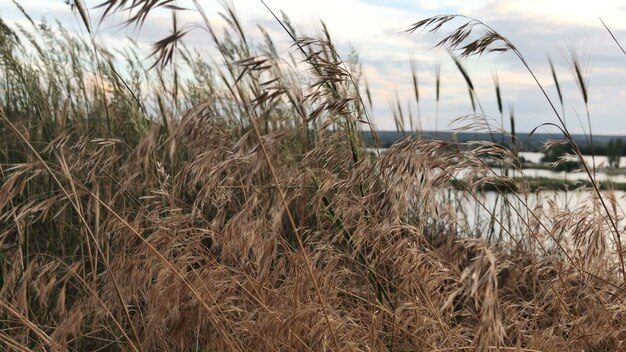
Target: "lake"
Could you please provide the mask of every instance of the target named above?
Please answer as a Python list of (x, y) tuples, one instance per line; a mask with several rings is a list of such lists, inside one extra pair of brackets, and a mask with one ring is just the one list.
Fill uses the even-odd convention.
[[(584, 214), (592, 215), (594, 211), (607, 219), (605, 210), (599, 206), (598, 202), (593, 203), (594, 193), (588, 189), (561, 191), (548, 190), (524, 194), (509, 193), (504, 195), (493, 191), (481, 192), (472, 195), (460, 190), (441, 190), (436, 196), (434, 201), (438, 208), (442, 204), (454, 205), (457, 219), (465, 219), (468, 228), (480, 232), (473, 235), (484, 237), (509, 231), (516, 236), (523, 236), (528, 234), (528, 224), (537, 221), (532, 214), (538, 215), (544, 225), (550, 229), (555, 215), (561, 214), (565, 211), (579, 210)], [(589, 180), (588, 175), (583, 171), (569, 172), (559, 172), (543, 169), (528, 167), (519, 172), (508, 170), (508, 176), (544, 177), (554, 179), (571, 180)], [(610, 195), (603, 191), (603, 198), (612, 214), (618, 216), (618, 228), (622, 231), (625, 225), (626, 191), (613, 191)], [(606, 156), (595, 156), (596, 181), (610, 181), (618, 183), (626, 183), (626, 175), (618, 173), (609, 175), (605, 172), (608, 161)], [(519, 154), (528, 162), (539, 164), (544, 153), (524, 152)], [(585, 162), (591, 165), (594, 160), (591, 156), (583, 156)], [(621, 158), (619, 167), (626, 167), (626, 158)], [(461, 178), (465, 175), (463, 170), (455, 173), (455, 177)], [(494, 167), (493, 171), (500, 175), (502, 170)], [(610, 226), (609, 221), (604, 221), (607, 232)], [(498, 221), (504, 222), (504, 227), (499, 226)], [(381, 149), (381, 154), (386, 150)], [(494, 215), (497, 221), (493, 221)], [(503, 207), (503, 203), (508, 205)]]
[[(562, 171), (560, 172), (543, 169), (529, 168), (525, 168), (522, 174), (515, 176), (544, 177), (557, 179), (578, 180), (588, 180), (589, 178), (585, 172), (580, 171), (568, 172)], [(603, 172), (608, 164), (608, 158), (605, 156), (595, 156), (596, 174), (596, 181), (610, 181), (618, 183), (626, 183), (626, 175), (622, 174), (609, 174)], [(544, 154), (543, 153), (523, 152), (519, 155), (531, 163), (539, 163)], [(583, 158), (589, 166), (593, 165), (593, 158), (590, 156), (583, 156)], [(626, 167), (626, 158), (620, 158), (620, 168)]]
[[(535, 229), (539, 229), (539, 221), (550, 230), (557, 215), (565, 216), (568, 212), (579, 212), (589, 218), (595, 212), (605, 218), (604, 227), (606, 233), (610, 233), (610, 225), (606, 212), (599, 203), (592, 200), (594, 195), (591, 190), (563, 191), (543, 191), (526, 194), (500, 194), (496, 192), (481, 192), (471, 195), (466, 192), (456, 190), (452, 191), (442, 191), (438, 196), (440, 204), (452, 204), (456, 212), (456, 216), (467, 224), (467, 229), (478, 232), (471, 235), (480, 237), (499, 236), (508, 237), (507, 232), (516, 237), (521, 238), (526, 236), (529, 232), (529, 224), (535, 224)], [(617, 215), (618, 220), (618, 228), (621, 232), (626, 224), (624, 220), (626, 205), (626, 192), (620, 191), (613, 191), (611, 196), (603, 192), (603, 197), (612, 215)], [(581, 223), (574, 222), (571, 229), (573, 229)], [(579, 215), (576, 221), (584, 220)], [(500, 227), (499, 222), (505, 226)]]
[[(573, 171), (569, 172), (563, 171), (555, 171), (539, 168), (525, 167), (522, 173), (514, 172), (511, 170), (508, 171), (510, 176), (543, 177), (555, 179), (572, 180), (589, 180), (588, 175), (583, 171)], [(605, 156), (595, 156), (596, 174), (596, 180), (601, 182), (606, 181), (611, 181), (617, 183), (626, 183), (626, 174), (618, 173), (613, 173), (609, 174), (605, 172), (609, 159)], [(530, 163), (539, 164), (544, 154), (536, 152), (521, 152), (520, 156)], [(586, 155), (582, 157), (589, 166), (593, 165), (594, 158), (590, 156)], [(626, 168), (626, 157), (622, 157), (620, 160), (619, 168)], [(388, 149), (384, 148), (380, 148), (380, 153), (383, 153)], [(367, 148), (368, 151), (375, 152), (375, 148)], [(493, 168), (496, 173), (500, 174), (500, 170)]]

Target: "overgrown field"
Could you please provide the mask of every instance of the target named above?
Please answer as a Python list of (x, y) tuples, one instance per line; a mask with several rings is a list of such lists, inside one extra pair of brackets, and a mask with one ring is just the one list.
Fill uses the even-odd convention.
[[(380, 155), (372, 155), (364, 148), (360, 131), (370, 129), (371, 101), (356, 57), (340, 58), (325, 27), (320, 38), (300, 36), (287, 21), (284, 28), (295, 40), (291, 54), (279, 56), (268, 34), (264, 42), (252, 43), (230, 9), (223, 14), (231, 26), (226, 34), (216, 34), (206, 22), (207, 40), (213, 42), (216, 55), (206, 55), (184, 47), (177, 31), (155, 47), (156, 66), (150, 69), (133, 50), (113, 51), (55, 25), (31, 21), (30, 28), (9, 27), (0, 20), (0, 344), (3, 350), (28, 351), (118, 351), (446, 351), (471, 350), (552, 351), (612, 351), (626, 348), (626, 314), (621, 213), (613, 193), (600, 193), (590, 171), (589, 203), (565, 210), (550, 202), (548, 207), (512, 207), (502, 195), (489, 217), (476, 220), (472, 209), (484, 207), (479, 189), (488, 183), (501, 192), (514, 185), (523, 204), (530, 194), (512, 178), (498, 175), (483, 162), (485, 154), (502, 161), (502, 168), (517, 169), (516, 150), (499, 143), (458, 143), (405, 138)], [(463, 49), (470, 55), (497, 45), (523, 58), (514, 45), (487, 28), (483, 40)], [(445, 45), (458, 46), (463, 33), (453, 32)], [(436, 26), (441, 17), (418, 23), (415, 27)], [(465, 122), (486, 126), (480, 114)], [(135, 8), (140, 15), (151, 9)]]

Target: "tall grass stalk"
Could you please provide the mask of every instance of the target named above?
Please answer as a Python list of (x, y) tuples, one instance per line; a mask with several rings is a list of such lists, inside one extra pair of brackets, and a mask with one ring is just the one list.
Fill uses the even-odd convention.
[(436, 72), (435, 93), (436, 104), (435, 119), (435, 135), (437, 138), (437, 136), (439, 129), (439, 108), (440, 98), (441, 76), (441, 67), (440, 62), (438, 62), (436, 68)]

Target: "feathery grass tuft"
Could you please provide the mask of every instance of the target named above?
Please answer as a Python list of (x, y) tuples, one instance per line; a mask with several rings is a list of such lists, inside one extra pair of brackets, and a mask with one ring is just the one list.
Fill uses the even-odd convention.
[[(511, 143), (443, 141), (408, 136), (371, 156), (362, 139), (366, 129), (376, 137), (371, 118), (373, 98), (355, 53), (343, 61), (325, 25), (313, 38), (300, 34), (285, 16), (279, 21), (294, 44), (286, 60), (266, 30), (259, 28), (261, 43), (253, 41), (231, 7), (220, 13), (227, 25), (222, 35), (215, 32), (198, 2), (194, 1), (214, 50), (212, 61), (205, 60), (206, 54), (187, 47), (182, 40), (192, 27), (177, 20), (175, 1), (106, 1), (100, 5), (105, 17), (127, 10), (128, 24), (141, 27), (155, 8), (173, 11), (173, 32), (153, 48), (154, 65), (144, 63), (133, 49), (112, 51), (94, 42), (86, 8), (73, 1), (90, 33), (88, 40), (68, 33), (63, 27), (32, 22), (32, 28), (12, 28), (0, 20), (0, 222), (0, 345), (5, 350), (260, 351), (436, 350), (603, 351), (622, 349), (626, 340), (623, 253), (618, 225), (625, 221), (613, 192), (601, 191), (592, 177), (591, 188), (576, 192), (588, 201), (563, 209), (555, 192), (532, 191), (525, 181), (489, 167), (487, 160), (495, 160), (508, 170), (522, 173), (514, 114), (510, 106), (510, 134), (496, 121), (475, 113), (456, 120), (456, 130), (494, 130), (510, 137)], [(481, 22), (465, 18), (467, 22), (439, 44), (462, 49), (460, 57), (510, 49), (524, 59), (509, 41), (489, 28), (482, 39), (471, 39)], [(438, 16), (416, 23), (410, 31), (428, 27), (436, 32), (457, 16)], [(458, 57), (451, 55), (481, 113), (474, 82)], [(399, 129), (404, 130), (404, 113), (398, 97), (392, 107)], [(416, 104), (421, 104), (415, 63), (411, 64)], [(504, 113), (498, 77), (494, 78), (499, 112)], [(436, 102), (439, 106), (441, 71), (437, 65)]]

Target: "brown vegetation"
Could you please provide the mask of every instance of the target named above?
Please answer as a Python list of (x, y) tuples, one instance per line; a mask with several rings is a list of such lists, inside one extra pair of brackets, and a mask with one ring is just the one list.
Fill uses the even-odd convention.
[[(325, 28), (320, 39), (300, 37), (287, 21), (284, 26), (296, 41), (292, 67), (307, 66), (298, 73), (286, 68), (268, 36), (258, 50), (250, 42), (230, 9), (223, 16), (231, 25), (228, 36), (220, 37), (205, 23), (222, 62), (214, 66), (183, 46), (176, 32), (155, 50), (158, 64), (152, 71), (142, 68), (133, 52), (114, 53), (48, 25), (35, 25), (29, 31), (1, 25), (0, 46), (1, 83), (0, 140), (0, 343), (5, 350), (260, 351), (293, 351), (412, 350), (610, 351), (622, 349), (626, 334), (622, 254), (617, 224), (621, 216), (611, 193), (589, 192), (590, 203), (566, 211), (551, 202), (548, 208), (527, 206), (528, 193), (515, 194), (517, 207), (504, 195), (487, 218), (476, 218), (473, 208), (487, 208), (478, 187), (516, 181), (497, 174), (483, 162), (483, 155), (516, 161), (516, 153), (495, 143), (456, 143), (406, 138), (375, 158), (366, 153), (358, 130), (369, 127), (369, 113), (363, 97), (369, 95), (362, 83), (357, 61), (341, 61)], [(486, 124), (481, 118), (466, 121), (474, 127)], [(490, 32), (483, 44), (502, 38)], [(137, 22), (151, 8), (138, 8)], [(462, 192), (451, 186), (452, 179), (462, 184)], [(484, 52), (484, 47), (467, 46), (466, 50)], [(128, 66), (118, 75), (121, 59)], [(505, 166), (514, 170), (519, 161)]]

